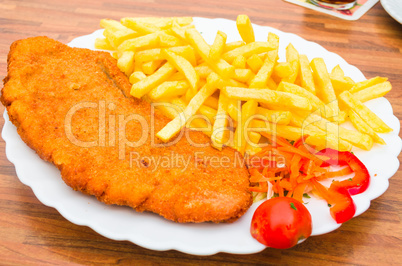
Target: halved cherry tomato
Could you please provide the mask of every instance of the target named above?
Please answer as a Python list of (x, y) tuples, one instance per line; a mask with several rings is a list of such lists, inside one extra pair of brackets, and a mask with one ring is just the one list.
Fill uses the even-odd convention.
[(298, 241), (310, 237), (312, 230), (312, 222), (310, 213), (302, 203), (290, 197), (277, 197), (268, 200), (261, 204), (254, 213), (251, 224), (251, 233), (254, 238), (263, 244), (273, 248), (285, 249), (290, 248), (296, 245)]

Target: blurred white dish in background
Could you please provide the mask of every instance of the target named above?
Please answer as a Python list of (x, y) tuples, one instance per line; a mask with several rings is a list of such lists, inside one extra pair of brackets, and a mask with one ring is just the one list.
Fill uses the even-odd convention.
[(402, 24), (402, 0), (381, 0), (381, 3), (386, 12), (397, 21)]

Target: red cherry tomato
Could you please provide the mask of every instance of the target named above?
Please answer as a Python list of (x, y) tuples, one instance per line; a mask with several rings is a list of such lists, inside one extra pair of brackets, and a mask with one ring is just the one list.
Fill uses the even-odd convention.
[(299, 240), (307, 238), (311, 235), (312, 229), (312, 222), (310, 213), (302, 203), (292, 198), (286, 197), (277, 197), (268, 200), (261, 204), (256, 210), (253, 216), (251, 224), (251, 233), (254, 238), (263, 244), (273, 248), (286, 249), (295, 246)]

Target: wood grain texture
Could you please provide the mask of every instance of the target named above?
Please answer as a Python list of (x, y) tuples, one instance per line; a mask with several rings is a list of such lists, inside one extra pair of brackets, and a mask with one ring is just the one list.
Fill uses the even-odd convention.
[[(390, 186), (386, 193), (372, 202), (369, 210), (341, 226), (337, 231), (320, 236), (312, 237), (300, 245), (288, 250), (267, 249), (257, 254), (247, 255), (237, 255), (220, 253), (212, 256), (198, 257), (174, 251), (159, 252), (146, 249), (125, 241), (113, 241), (99, 235), (91, 229), (70, 223), (55, 210), (40, 203), (29, 188), (21, 183), (16, 176), (14, 167), (5, 157), (5, 142), (0, 140), (0, 264), (12, 265), (83, 264), (174, 264), (186, 265), (198, 263), (214, 265), (227, 264), (319, 264), (327, 262), (331, 264), (399, 264), (402, 260), (402, 170), (398, 171), (390, 180)], [(80, 1), (42, 0), (19, 1), (0, 0), (0, 79), (6, 76), (6, 60), (10, 45), (13, 41), (31, 36), (45, 35), (65, 43), (78, 36), (88, 34), (99, 28), (99, 19), (104, 18), (118, 19), (125, 16), (195, 16), (212, 18), (219, 17), (235, 20), (238, 14), (248, 14), (253, 23), (274, 27), (283, 31), (294, 33), (306, 39), (320, 44), (330, 51), (335, 52), (360, 69), (367, 78), (379, 75), (388, 77), (394, 88), (387, 96), (397, 117), (402, 117), (402, 26), (391, 18), (378, 3), (358, 21), (346, 21), (278, 0), (255, 0), (241, 1), (235, 0), (205, 1), (183, 0), (117, 0), (113, 1), (97, 0)], [(4, 107), (0, 105), (0, 112), (3, 113)], [(1, 117), (0, 126), (5, 123)]]

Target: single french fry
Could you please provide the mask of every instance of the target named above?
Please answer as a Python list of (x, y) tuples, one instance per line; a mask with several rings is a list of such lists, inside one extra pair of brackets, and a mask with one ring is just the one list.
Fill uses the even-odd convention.
[(285, 106), (292, 109), (311, 110), (312, 107), (309, 101), (306, 99), (296, 95), (284, 92), (277, 91), (273, 91), (269, 89), (252, 89), (233, 87), (224, 87), (221, 91), (231, 98), (238, 100), (245, 100), (243, 101), (255, 100), (262, 103), (274, 104), (280, 106)]
[(249, 69), (235, 69), (234, 76), (233, 74), (233, 79), (244, 83), (253, 78), (254, 76), (253, 72)]
[(222, 79), (217, 73), (213, 72), (211, 72), (211, 73), (207, 78), (207, 84), (209, 87), (213, 87), (221, 89), (226, 86), (228, 85), (228, 84), (227, 80)]
[(327, 148), (336, 149), (334, 150), (343, 151), (348, 151), (350, 152), (352, 148), (352, 145), (348, 142), (338, 138), (335, 136), (330, 134), (326, 134), (322, 133), (322, 135), (314, 135), (314, 133), (309, 131), (310, 130), (304, 130), (303, 133), (309, 136), (305, 139), (305, 143), (315, 147), (315, 149), (320, 150)]
[(272, 90), (276, 90), (277, 89), (277, 85), (273, 79), (271, 78), (269, 78), (267, 82), (267, 84), (268, 88)]
[(205, 79), (214, 71), (206, 64), (201, 64), (203, 65), (199, 65), (194, 68), (198, 75), (200, 79)]
[(195, 51), (191, 46), (187, 45), (185, 46), (179, 46), (168, 48), (172, 51), (188, 60), (193, 66), (196, 66), (196, 63), (197, 59), (195, 53)]
[(162, 98), (166, 98), (179, 96), (184, 95), (189, 87), (189, 84), (185, 81), (165, 81), (149, 92), (148, 95), (152, 100), (158, 100)]
[[(213, 133), (211, 138), (212, 144), (215, 147), (220, 150), (222, 149), (223, 145), (226, 141), (228, 136), (228, 129), (226, 128), (228, 123), (228, 115), (226, 110), (227, 110), (228, 101), (225, 95), (221, 94), (219, 98), (217, 111), (214, 124), (213, 125)], [(209, 99), (212, 97), (208, 98)]]
[(311, 61), (310, 65), (313, 71), (313, 74), (314, 80), (317, 85), (317, 96), (325, 103), (329, 103), (335, 101), (336, 101), (336, 96), (331, 83), (330, 79), (324, 60), (321, 58), (315, 58)]
[(195, 29), (195, 26), (191, 24), (191, 25), (180, 26), (179, 24), (174, 21), (172, 24), (172, 26), (169, 30), (170, 34), (174, 35), (175, 36), (183, 41), (187, 42), (187, 40), (185, 34), (186, 29), (191, 29), (189, 28)]
[(349, 151), (353, 148), (351, 143), (340, 138), (339, 131), (335, 130), (330, 131), (328, 130), (323, 130), (313, 123), (308, 123), (305, 119), (309, 115), (303, 116), (292, 114), (290, 125), (296, 127), (301, 128), (303, 135), (313, 136), (317, 134), (324, 136), (324, 141), (320, 140), (320, 138), (316, 138), (317, 142), (316, 144), (310, 143), (315, 146), (319, 146), (320, 148), (324, 148), (329, 147), (341, 151)]
[(141, 35), (145, 35), (151, 33), (162, 30), (162, 28), (157, 26), (151, 21), (141, 21), (135, 18), (122, 18), (120, 21), (120, 23), (126, 27), (141, 33)]
[[(181, 26), (185, 26), (190, 24), (193, 22), (193, 18), (191, 17), (173, 17), (163, 18), (158, 17), (159, 20), (166, 20), (165, 24), (162, 24), (162, 22), (156, 23), (157, 26), (163, 27), (162, 25), (170, 26), (169, 25), (171, 20), (175, 22), (179, 25)], [(154, 18), (150, 19), (153, 21), (154, 21)], [(144, 19), (143, 17), (142, 19)]]
[[(156, 109), (162, 112), (162, 114), (169, 118), (173, 120), (177, 116), (184, 111), (187, 105), (182, 99), (178, 98), (173, 98), (168, 102), (157, 102), (155, 105)], [(186, 126), (188, 128), (198, 131), (202, 132), (211, 138), (212, 131), (212, 127), (208, 120), (203, 119), (202, 117), (198, 117), (198, 114), (190, 118)]]
[[(331, 122), (335, 122), (341, 124), (345, 122), (347, 117), (347, 112), (345, 111), (339, 111), (338, 115), (334, 116), (335, 117), (330, 117), (328, 118)], [(327, 104), (326, 107), (327, 109)]]
[(190, 125), (185, 126), (192, 130), (198, 131), (203, 133), (209, 137), (211, 138), (212, 136), (212, 126), (211, 122), (206, 120), (202, 118), (198, 118), (197, 115), (193, 117), (188, 121), (188, 124)]
[(171, 29), (170, 29), (172, 33), (173, 34), (177, 37), (180, 38), (185, 41), (186, 40), (185, 31), (186, 29), (182, 27), (178, 24), (175, 22), (173, 22), (172, 25)]
[(346, 90), (350, 90), (352, 86), (356, 83), (349, 77), (345, 76), (343, 71), (339, 65), (336, 65), (332, 70), (330, 74), (330, 79), (336, 95), (338, 95), (344, 91)]
[(175, 22), (179, 25), (182, 26), (188, 25), (192, 23), (193, 21), (192, 17), (138, 17), (134, 18), (130, 17), (126, 17), (121, 19), (121, 23), (124, 25), (128, 25), (129, 21), (135, 21), (140, 23), (144, 23), (151, 24), (157, 27), (162, 29), (171, 27), (172, 23)]
[(244, 83), (239, 81), (237, 81), (233, 79), (229, 79), (227, 80), (228, 82), (228, 86), (237, 87), (245, 87), (248, 86)]
[(236, 22), (237, 28), (240, 35), (243, 41), (247, 43), (255, 42), (255, 38), (253, 28), (249, 18), (247, 15), (238, 15)]
[(326, 108), (328, 108), (319, 98), (306, 89), (303, 88), (297, 85), (282, 81), (277, 87), (277, 91), (281, 91), (291, 93), (308, 99), (310, 102), (312, 106), (312, 110), (320, 109), (320, 114), (321, 112), (325, 118), (326, 114)]
[(218, 109), (219, 104), (219, 100), (214, 96), (210, 96), (212, 97), (207, 98), (204, 103), (205, 106), (208, 106), (215, 109)]
[(136, 71), (132, 73), (129, 78), (130, 83), (133, 84), (147, 77), (143, 72), (139, 71)]
[(269, 43), (265, 42), (252, 42), (245, 45), (232, 50), (223, 54), (222, 57), (225, 60), (229, 63), (232, 63), (237, 56), (242, 55), (246, 58), (247, 58), (253, 54), (258, 54), (270, 51), (274, 49)]
[(186, 80), (185, 76), (181, 73), (179, 72), (177, 72), (175, 73), (168, 78), (167, 81), (186, 81)]
[(191, 17), (175, 17), (173, 18), (176, 23), (177, 23), (181, 26), (185, 26), (191, 24), (193, 22), (193, 18)]
[[(264, 53), (262, 53), (258, 54), (258, 55), (263, 62), (267, 56), (268, 52)], [(270, 52), (272, 52), (271, 50)]]
[(220, 58), (217, 62), (209, 59), (210, 46), (206, 43), (204, 39), (198, 31), (194, 29), (187, 29), (185, 33), (187, 40), (207, 64), (216, 72), (225, 78), (230, 78), (234, 71), (234, 67), (224, 60)]
[(236, 129), (234, 143), (235, 141), (235, 148), (242, 154), (244, 154), (246, 145), (246, 139), (250, 138), (245, 136), (248, 132), (245, 126), (245, 125), (250, 123), (250, 122), (249, 118), (254, 114), (255, 114), (258, 104), (259, 103), (253, 100), (250, 100), (243, 104), (241, 110), (241, 120)]
[(214, 123), (216, 115), (217, 115), (217, 109), (212, 108), (204, 104), (202, 105), (201, 105), (198, 111), (199, 114), (203, 116), (203, 118), (210, 122), (212, 124)]
[(338, 95), (343, 92), (343, 91), (348, 90), (354, 86), (355, 82), (349, 77), (342, 77), (330, 75), (331, 82), (334, 89), (335, 94)]
[(235, 41), (233, 42), (227, 43), (225, 44), (223, 52), (227, 52), (239, 47), (246, 45), (244, 41)]
[(298, 75), (298, 72), (300, 67), (299, 58), (299, 54), (298, 52), (291, 43), (286, 47), (286, 59), (289, 63), (292, 69), (292, 73), (283, 80), (290, 83), (294, 83)]
[(347, 142), (343, 141), (339, 142), (333, 137), (335, 136), (328, 135), (321, 131), (317, 130), (303, 129), (299, 127), (284, 125), (266, 123), (262, 121), (254, 120), (252, 130), (254, 130), (262, 135), (271, 139), (275, 139), (277, 137), (281, 137), (290, 140), (294, 141), (298, 140), (303, 136), (309, 136), (304, 139), (305, 143), (311, 145), (320, 149), (328, 148), (332, 148), (341, 151), (350, 151), (352, 146)]
[(356, 99), (355, 98), (349, 91), (345, 91), (339, 95), (339, 99), (348, 107), (352, 110), (364, 121), (376, 132), (379, 133), (387, 133), (392, 131), (392, 128), (391, 128), (387, 125), (373, 112), (360, 101)]
[(159, 31), (159, 46), (163, 48), (173, 47), (178, 46), (184, 46), (186, 43), (182, 40), (181, 39), (176, 37), (169, 34), (165, 31), (161, 31), (160, 33)]
[(170, 102), (155, 102), (154, 107), (158, 110), (165, 116), (172, 120), (176, 117), (181, 113), (183, 112), (186, 107), (186, 104), (181, 99), (177, 98), (173, 98)]
[(369, 101), (369, 100), (381, 97), (388, 93), (392, 88), (391, 83), (387, 81), (385, 82), (376, 84), (372, 86), (358, 91), (352, 94), (354, 98), (363, 102)]
[(373, 143), (373, 139), (369, 135), (360, 133), (359, 131), (349, 130), (337, 124), (331, 122), (320, 116), (315, 114), (316, 113), (312, 113), (304, 118), (304, 123), (311, 124), (316, 126), (322, 130), (330, 133), (334, 135), (338, 135), (342, 139), (349, 142), (355, 146), (365, 150), (371, 150)]
[(289, 111), (281, 111), (271, 110), (261, 107), (257, 107), (256, 113), (257, 115), (258, 113), (259, 117), (258, 119), (262, 119), (270, 122), (271, 123), (285, 125), (289, 124), (292, 116), (292, 113)]
[[(245, 153), (246, 153), (251, 156), (256, 154), (262, 151), (262, 148), (257, 146), (246, 145)], [(262, 195), (264, 194), (259, 195), (263, 200), (264, 196), (261, 196)], [(254, 200), (254, 202), (258, 201), (260, 200)], [(253, 196), (254, 194), (255, 193), (257, 192), (253, 192)], [(250, 132), (253, 133), (255, 132)]]
[(253, 120), (253, 125), (250, 129), (254, 131), (254, 132), (258, 132), (262, 135), (264, 136), (268, 135), (268, 137), (273, 137), (277, 136), (285, 138), (289, 140), (293, 140), (293, 141), (297, 140), (302, 137), (302, 132), (301, 128), (297, 127), (290, 126), (284, 125), (277, 125), (263, 121), (259, 120)]
[(123, 25), (118, 21), (110, 19), (101, 19), (100, 22), (100, 26), (105, 29), (110, 29), (108, 30), (115, 31), (124, 30), (128, 29), (127, 27)]
[(141, 33), (139, 34), (144, 35), (156, 32), (161, 30), (161, 28), (154, 25), (153, 23), (141, 22), (137, 20), (123, 19), (122, 20), (122, 24), (127, 27), (135, 31)]
[(163, 57), (161, 53), (161, 48), (153, 48), (155, 49), (150, 49), (137, 52), (136, 51), (135, 57), (135, 61), (138, 62), (146, 62), (154, 60), (159, 60), (163, 59)]
[(292, 75), (293, 71), (292, 66), (289, 62), (279, 62), (281, 63), (277, 63), (274, 68), (274, 74), (281, 79), (285, 79)]
[(211, 87), (205, 84), (197, 93), (191, 100), (187, 106), (185, 110), (176, 117), (157, 133), (156, 136), (163, 141), (166, 142), (176, 135), (185, 125), (189, 118), (195, 114), (201, 106), (205, 100), (213, 94), (217, 88), (215, 87)]
[(116, 31), (112, 31), (112, 30), (107, 28), (107, 29), (104, 30), (103, 34), (109, 42), (110, 44), (113, 48), (117, 48), (119, 45), (125, 41), (136, 37), (140, 35), (136, 32), (130, 29), (125, 29)]
[(250, 69), (255, 73), (257, 73), (262, 66), (263, 64), (263, 60), (256, 54), (252, 54), (246, 61), (246, 62)]
[(241, 118), (241, 101), (239, 100), (232, 99), (228, 99), (228, 102), (227, 111), (230, 117), (236, 122), (240, 120)]
[(194, 92), (198, 89), (199, 78), (194, 68), (189, 61), (182, 57), (167, 49), (162, 49), (162, 53), (167, 60), (173, 65), (174, 65), (176, 69), (184, 75), (188, 81), (190, 85), (190, 86)]
[[(164, 59), (164, 56), (162, 55), (161, 48), (153, 48), (155, 49), (150, 49), (137, 52), (135, 55), (135, 61), (142, 62), (146, 62), (156, 60), (160, 60)], [(194, 50), (191, 46), (187, 45), (185, 46), (181, 46), (173, 47), (169, 48), (170, 50), (183, 57), (187, 59), (193, 66), (196, 65), (196, 61), (195, 57)]]
[(246, 67), (246, 58), (242, 55), (237, 56), (233, 61), (232, 64), (235, 68), (241, 69), (245, 69)]
[(155, 32), (150, 34), (134, 38), (131, 38), (124, 41), (117, 47), (117, 50), (121, 52), (124, 51), (130, 50), (137, 51), (149, 49), (156, 48), (159, 42), (159, 32)]
[(335, 66), (332, 70), (330, 74), (330, 76), (339, 77), (344, 77), (344, 72), (340, 66), (339, 64)]
[(232, 79), (224, 79), (216, 73), (215, 72), (211, 72), (211, 73), (207, 78), (207, 82), (209, 86), (215, 86), (220, 89), (221, 89), (226, 86), (240, 87), (244, 87), (244, 84)]
[(176, 72), (176, 68), (171, 64), (167, 62), (154, 73), (151, 75), (133, 84), (130, 93), (133, 97), (140, 98), (146, 94), (164, 81), (175, 72)]
[(227, 36), (224, 32), (218, 31), (216, 35), (216, 37), (210, 49), (209, 55), (209, 59), (218, 61), (222, 53), (226, 42)]
[(316, 94), (329, 108), (328, 110), (333, 110), (333, 115), (327, 113), (326, 118), (335, 117), (339, 114), (339, 108), (337, 98), (330, 79), (324, 60), (321, 58), (315, 58), (310, 62), (310, 66), (313, 72), (313, 76), (316, 86)]
[[(211, 123), (215, 120), (210, 118), (216, 116), (216, 109), (214, 112), (212, 109), (204, 108), (204, 106), (201, 106), (197, 113), (201, 115), (201, 117), (198, 117), (200, 115), (196, 115), (192, 117), (193, 119), (190, 118), (186, 126), (187, 127), (194, 130), (200, 131), (206, 134), (210, 137), (212, 136), (212, 127)], [(166, 116), (171, 119), (175, 118), (186, 109), (187, 105), (181, 98), (174, 97), (169, 100), (171, 101), (165, 102), (158, 102), (157, 100), (155, 107), (159, 110)]]
[(196, 90), (190, 89), (186, 91), (184, 98), (186, 102), (188, 102), (194, 97), (197, 92)]
[(262, 149), (259, 145), (260, 140), (262, 136), (258, 133), (254, 132), (251, 131), (251, 129), (249, 133), (245, 135), (247, 139), (246, 140), (245, 153), (248, 153), (248, 155), (253, 155), (261, 151)]
[(117, 65), (121, 71), (125, 73), (128, 77), (134, 70), (134, 52), (132, 51), (126, 51), (121, 54), (117, 61)]
[(299, 55), (300, 68), (300, 72), (299, 73), (301, 82), (301, 86), (315, 95), (316, 91), (311, 69), (309, 63), (309, 61), (306, 55), (302, 54), (303, 55)]
[(352, 110), (348, 110), (348, 115), (352, 123), (357, 130), (372, 137), (372, 138), (374, 141), (374, 142), (384, 145), (386, 144), (384, 140), (380, 137), (379, 137), (377, 133), (375, 133), (373, 129)]
[[(142, 70), (146, 75), (150, 75), (154, 73), (165, 61), (166, 60), (154, 60), (152, 61), (146, 62), (142, 64)], [(127, 52), (132, 52), (130, 51), (129, 51)]]
[(96, 49), (107, 50), (112, 50), (114, 49), (108, 40), (109, 39), (103, 38), (97, 38), (96, 37), (94, 46)]
[[(278, 36), (272, 33), (269, 33), (268, 38), (268, 43), (274, 48), (273, 50), (268, 52), (263, 64), (256, 75), (255, 76), (250, 82), (249, 86), (251, 87), (249, 88), (261, 88), (266, 87), (267, 84), (270, 79), (274, 69), (277, 59), (278, 56), (279, 38)], [(271, 78), (271, 86), (273, 81)], [(276, 88), (276, 83), (275, 86)]]
[(380, 77), (377, 76), (377, 77), (372, 78), (367, 80), (355, 83), (353, 87), (349, 90), (351, 93), (355, 93), (359, 91), (372, 86), (380, 83), (385, 82), (389, 79), (388, 78)]

